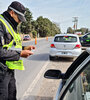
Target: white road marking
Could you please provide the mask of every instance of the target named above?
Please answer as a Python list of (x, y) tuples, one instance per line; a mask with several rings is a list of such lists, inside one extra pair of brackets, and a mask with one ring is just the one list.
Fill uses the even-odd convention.
[(32, 91), (40, 78), (46, 68), (49, 63), (49, 59), (42, 68), (36, 77), (30, 85), (29, 87), (20, 100), (24, 100), (30, 95), (30, 91), (31, 93)]

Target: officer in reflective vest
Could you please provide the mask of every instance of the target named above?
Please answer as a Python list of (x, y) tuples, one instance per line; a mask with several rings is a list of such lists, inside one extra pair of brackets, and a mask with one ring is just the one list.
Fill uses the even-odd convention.
[(8, 10), (4, 12), (4, 13), (0, 15), (0, 100), (17, 100), (16, 97), (16, 86), (15, 82), (14, 69), (23, 70), (24, 70), (23, 62), (21, 57), (26, 58), (31, 55), (33, 54), (32, 49), (35, 49), (35, 47), (33, 46), (22, 47), (21, 38), (19, 33), (17, 33), (17, 25), (20, 23), (25, 21), (26, 20), (24, 16), (25, 14), (25, 7), (19, 2), (15, 1), (13, 2), (9, 5)]

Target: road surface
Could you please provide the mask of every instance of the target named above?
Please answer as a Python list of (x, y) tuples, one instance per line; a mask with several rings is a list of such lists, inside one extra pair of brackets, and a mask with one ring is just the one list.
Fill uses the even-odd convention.
[[(18, 100), (52, 100), (56, 93), (60, 80), (55, 80), (51, 79), (53, 80), (45, 79), (43, 76), (44, 74), (47, 69), (59, 69), (63, 72), (67, 71), (66, 70), (70, 65), (73, 61), (70, 59), (64, 59), (60, 58), (55, 60), (56, 61), (49, 61), (49, 52), (50, 44), (52, 40), (50, 37), (48, 41), (46, 39), (42, 39), (37, 41), (36, 50), (34, 51), (34, 55), (33, 55), (27, 59), (24, 59), (25, 70), (23, 71), (16, 70), (16, 75), (17, 91), (17, 96)], [(30, 41), (32, 42), (24, 42), (23, 45), (34, 45), (34, 41)]]

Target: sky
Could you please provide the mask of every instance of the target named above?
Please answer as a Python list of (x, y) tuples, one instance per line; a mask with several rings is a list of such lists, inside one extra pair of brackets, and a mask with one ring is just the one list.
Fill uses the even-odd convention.
[[(48, 18), (49, 20), (58, 24), (60, 28), (62, 33), (66, 33), (68, 27), (72, 27), (73, 29), (74, 24), (73, 20), (75, 19), (72, 17), (76, 17), (78, 18), (78, 22), (77, 26), (78, 30), (80, 28), (90, 28), (90, 0), (16, 0), (22, 3), (25, 7), (29, 8), (29, 9), (31, 12), (34, 20), (36, 20), (39, 16), (43, 16), (43, 18)], [(4, 12), (13, 0), (0, 0), (0, 13)]]

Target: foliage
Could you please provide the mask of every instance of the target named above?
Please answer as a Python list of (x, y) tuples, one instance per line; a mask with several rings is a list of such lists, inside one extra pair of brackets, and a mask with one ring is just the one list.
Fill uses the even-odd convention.
[(52, 23), (48, 18), (44, 18), (41, 16), (39, 17), (38, 17), (36, 21), (37, 23), (37, 28), (40, 36), (43, 37), (48, 36), (52, 36), (58, 33), (60, 33), (60, 29), (55, 25), (57, 24)]
[(70, 27), (68, 27), (67, 32), (68, 33), (73, 33), (74, 32), (72, 28)]
[(33, 19), (32, 14), (28, 8), (26, 8), (26, 15), (25, 13), (26, 22), (21, 23), (20, 29), (23, 34), (27, 34), (32, 33), (33, 37), (36, 37), (38, 33), (40, 37), (52, 36), (56, 34), (60, 33), (60, 28), (59, 28), (57, 24), (56, 26), (56, 24), (51, 22), (48, 18), (44, 18), (41, 16), (36, 19), (38, 20), (33, 20), (32, 17)]
[(68, 33), (81, 32), (83, 34), (88, 33), (89, 32), (88, 28), (82, 28), (75, 30), (74, 30), (70, 27), (67, 28), (67, 33)]
[(25, 13), (26, 22), (21, 23), (21, 27), (19, 28), (21, 28), (21, 32), (25, 34), (29, 34), (31, 31), (31, 27), (32, 27), (31, 23), (32, 19), (32, 13), (28, 10), (30, 9), (26, 8), (26, 15)]
[(82, 35), (83, 34), (84, 34), (88, 32), (88, 29), (86, 28), (81, 28)]
[(37, 37), (37, 33), (34, 29), (32, 32), (32, 34), (34, 38)]

